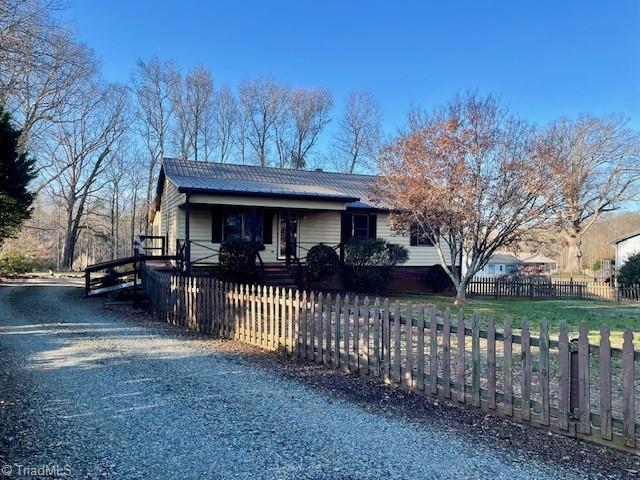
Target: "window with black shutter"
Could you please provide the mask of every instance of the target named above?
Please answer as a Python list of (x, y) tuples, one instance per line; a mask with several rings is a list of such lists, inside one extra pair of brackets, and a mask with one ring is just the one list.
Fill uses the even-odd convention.
[(429, 238), (424, 232), (424, 230), (421, 226), (417, 225), (411, 229), (410, 246), (433, 246), (433, 242)]
[(363, 214), (354, 214), (352, 217), (352, 238), (369, 238), (369, 215)]

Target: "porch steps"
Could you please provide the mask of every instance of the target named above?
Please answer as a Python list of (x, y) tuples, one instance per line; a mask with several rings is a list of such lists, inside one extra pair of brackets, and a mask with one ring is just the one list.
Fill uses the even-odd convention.
[(291, 271), (284, 263), (265, 263), (262, 278), (262, 282), (268, 285), (283, 287), (295, 287), (296, 283)]

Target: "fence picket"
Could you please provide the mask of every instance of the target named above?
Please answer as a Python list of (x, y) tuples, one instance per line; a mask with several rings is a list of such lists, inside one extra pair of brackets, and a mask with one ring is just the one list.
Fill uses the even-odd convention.
[(522, 419), (529, 421), (531, 418), (531, 393), (532, 367), (530, 343), (530, 335), (528, 318), (524, 317), (522, 321), (521, 330), (521, 406), (520, 410)]
[(589, 353), (588, 328), (587, 323), (583, 321), (580, 325), (579, 330), (578, 355), (579, 408), (580, 409), (579, 424), (580, 432), (584, 434), (591, 434), (590, 407), (590, 376)]
[(405, 311), (407, 313), (407, 317), (405, 320), (405, 339), (406, 343), (405, 348), (405, 367), (404, 378), (406, 389), (413, 389), (413, 312), (413, 306), (409, 306)]
[(299, 350), (299, 357), (306, 359), (307, 357), (308, 333), (308, 303), (307, 292), (303, 290), (302, 294), (301, 311), (301, 318), (300, 322), (301, 336), (302, 337), (301, 344)]
[[(451, 313), (448, 307), (445, 311), (443, 321), (443, 359), (442, 363), (443, 379), (443, 396), (448, 399), (451, 398), (451, 378), (450, 374), (451, 360), (450, 356), (451, 346)], [(432, 380), (437, 383), (437, 379)]]
[(381, 373), (381, 369), (380, 367), (381, 363), (380, 359), (381, 345), (380, 330), (381, 326), (380, 315), (380, 300), (377, 296), (374, 303), (373, 312), (373, 327), (374, 331), (373, 338), (373, 374), (375, 377), (379, 377)]
[(344, 297), (344, 304), (342, 309), (344, 314), (343, 343), (343, 359), (342, 364), (345, 371), (349, 372), (351, 367), (350, 350), (350, 312), (351, 308), (350, 304), (351, 300), (348, 294)]
[(600, 331), (600, 347), (599, 358), (600, 370), (599, 374), (600, 378), (600, 428), (601, 438), (608, 440), (612, 440), (612, 416), (611, 393), (611, 358), (610, 335), (608, 324), (602, 324)]
[(362, 338), (362, 370), (365, 375), (369, 375), (369, 326), (370, 318), (369, 299), (367, 295), (364, 300), (362, 310), (362, 327), (363, 331)]
[(393, 365), (394, 379), (396, 383), (400, 384), (402, 379), (401, 376), (401, 334), (400, 311), (400, 305), (399, 301), (396, 301), (394, 307), (394, 314), (393, 319), (394, 323), (393, 327), (394, 333), (394, 352)]
[(472, 324), (472, 401), (474, 406), (479, 407), (480, 405), (480, 361), (480, 333), (479, 314), (477, 310), (473, 311)]
[(509, 416), (513, 415), (513, 373), (512, 366), (513, 362), (512, 357), (513, 352), (512, 341), (512, 320), (510, 315), (506, 315), (504, 321), (504, 348), (503, 352), (504, 360), (504, 384), (503, 407), (504, 413)]
[(496, 336), (495, 317), (491, 314), (488, 319), (487, 330), (487, 405), (489, 409), (496, 410)]
[(320, 364), (322, 363), (322, 357), (323, 351), (322, 347), (323, 331), (323, 313), (324, 315), (323, 302), (324, 298), (322, 293), (319, 293), (317, 297), (317, 302), (316, 311), (314, 317), (314, 345), (315, 351), (314, 357), (315, 363)]
[(544, 425), (549, 425), (550, 421), (550, 394), (549, 347), (549, 342), (548, 323), (546, 319), (542, 319), (541, 322), (539, 344), (539, 375), (541, 402), (541, 423)]
[(635, 408), (635, 387), (634, 382), (635, 378), (634, 363), (634, 358), (633, 333), (631, 329), (626, 329), (624, 333), (623, 348), (623, 370), (622, 374), (623, 394), (623, 432), (626, 446), (634, 448), (636, 445), (635, 422), (636, 417)]
[(386, 383), (391, 383), (391, 340), (390, 309), (389, 300), (385, 298), (383, 305), (382, 321), (383, 331), (383, 353), (382, 351), (383, 359), (384, 381)]
[(341, 298), (340, 294), (337, 294), (335, 300), (334, 328), (334, 345), (332, 351), (332, 363), (335, 369), (340, 367), (341, 338), (340, 336), (341, 318)]
[(331, 347), (332, 333), (332, 298), (330, 293), (326, 296), (325, 307), (326, 312), (324, 319), (325, 342), (322, 355), (324, 364), (331, 364), (331, 353), (332, 345)]
[(465, 322), (464, 311), (461, 309), (458, 315), (457, 334), (457, 362), (456, 366), (457, 382), (457, 400), (462, 403), (465, 403), (465, 345), (466, 341), (465, 336)]
[(558, 404), (559, 428), (566, 431), (569, 427), (570, 389), (570, 356), (568, 334), (568, 330), (566, 321), (562, 321), (560, 325), (559, 340), (559, 395)]
[(357, 294), (354, 299), (353, 310), (353, 341), (352, 364), (352, 369), (355, 373), (359, 373), (360, 359), (360, 300)]
[(425, 388), (424, 378), (425, 374), (425, 361), (424, 357), (425, 343), (425, 312), (424, 305), (420, 304), (418, 308), (417, 321), (417, 327), (416, 331), (417, 335), (416, 370), (416, 389), (422, 392)]
[[(437, 342), (437, 323), (436, 310), (433, 305), (430, 310), (429, 317), (430, 343), (429, 347), (430, 387), (430, 391), (433, 395), (437, 395), (438, 391), (437, 379), (438, 377), (438, 356), (437, 351), (438, 347)], [(424, 311), (423, 309), (421, 319), (421, 320), (424, 325)]]

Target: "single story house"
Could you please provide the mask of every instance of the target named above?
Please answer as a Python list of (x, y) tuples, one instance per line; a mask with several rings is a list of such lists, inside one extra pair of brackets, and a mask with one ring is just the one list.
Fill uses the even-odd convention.
[(495, 252), (490, 258), (487, 264), (479, 271), (474, 276), (474, 278), (496, 278), (514, 274), (521, 270), (523, 263), (521, 260), (511, 253), (505, 253)]
[(640, 252), (640, 230), (626, 234), (611, 241), (610, 244), (615, 250), (614, 261), (614, 266), (617, 271), (627, 260), (632, 255)]
[(218, 263), (218, 250), (222, 242), (237, 238), (252, 239), (265, 245), (259, 259), (268, 271), (283, 270), (292, 264), (304, 265), (307, 253), (312, 246), (323, 243), (343, 253), (344, 244), (354, 237), (382, 238), (405, 246), (409, 253), (408, 261), (394, 270), (393, 288), (408, 291), (426, 291), (443, 288), (442, 281), (448, 286), (448, 279), (440, 266), (436, 248), (418, 235), (398, 235), (392, 230), (389, 220), (389, 208), (382, 200), (374, 197), (371, 188), (376, 180), (375, 176), (338, 173), (204, 162), (168, 158), (163, 160), (157, 186), (154, 208), (150, 219), (155, 236), (164, 237), (169, 255), (182, 250), (188, 269), (214, 269)]

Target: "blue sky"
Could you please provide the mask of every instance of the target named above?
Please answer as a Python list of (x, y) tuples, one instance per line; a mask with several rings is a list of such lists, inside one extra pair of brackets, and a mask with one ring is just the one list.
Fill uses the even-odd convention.
[(335, 96), (334, 117), (339, 115), (346, 94), (353, 89), (369, 89), (378, 97), (385, 113), (384, 129), (391, 134), (404, 118), (404, 113), (412, 102), (429, 107), (448, 101), (455, 93), (469, 88), (498, 95), (512, 111), (541, 124), (561, 115), (622, 113), (630, 117), (631, 125), (640, 130), (640, 1), (451, 1), (443, 2), (359, 1), (228, 1), (68, 0), (64, 17), (76, 30), (80, 39), (92, 47), (103, 63), (104, 76), (111, 81), (127, 81), (137, 58), (145, 59), (155, 54), (186, 69), (201, 63), (212, 70), (216, 82), (235, 85), (243, 79), (265, 73), (292, 85), (331, 87)]

